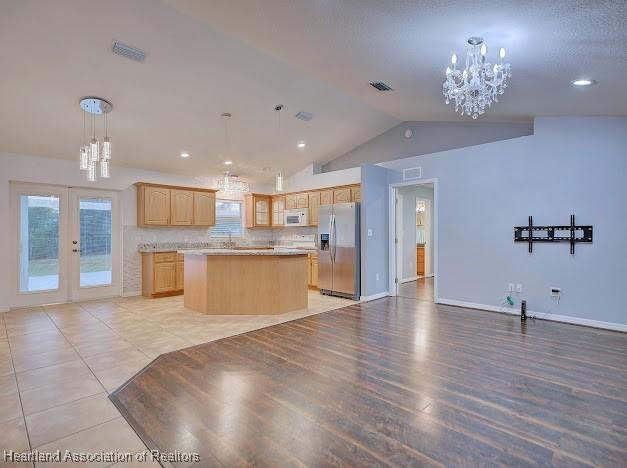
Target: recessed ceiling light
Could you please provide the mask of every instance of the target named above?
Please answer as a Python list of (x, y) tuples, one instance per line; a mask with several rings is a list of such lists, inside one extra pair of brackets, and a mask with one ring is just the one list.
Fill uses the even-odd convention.
[(223, 162), (225, 163), (223, 164), (227, 165), (231, 165), (232, 163), (232, 161), (228, 160)]
[(181, 158), (188, 158), (190, 156), (189, 153), (185, 152), (182, 152), (180, 155)]
[(584, 79), (579, 79), (571, 81), (571, 84), (575, 86), (589, 86), (593, 85), (597, 83), (596, 80)]
[(304, 142), (298, 142), (297, 147), (301, 149), (305, 148), (306, 147), (306, 143)]

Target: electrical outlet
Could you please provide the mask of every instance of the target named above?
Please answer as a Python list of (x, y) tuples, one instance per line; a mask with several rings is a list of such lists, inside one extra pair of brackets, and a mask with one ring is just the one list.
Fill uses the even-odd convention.
[(373, 230), (371, 229), (367, 229), (367, 235), (368, 237), (372, 237), (373, 235)]
[(515, 291), (515, 287), (514, 283), (509, 283), (508, 287), (508, 291), (511, 293), (513, 293)]
[(522, 288), (523, 290), (522, 283), (521, 285), (520, 283), (516, 285), (516, 291), (518, 294), (522, 293)]

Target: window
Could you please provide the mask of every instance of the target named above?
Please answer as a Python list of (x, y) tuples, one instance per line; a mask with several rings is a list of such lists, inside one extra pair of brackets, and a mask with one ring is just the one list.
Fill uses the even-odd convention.
[(241, 216), (242, 210), (242, 203), (238, 201), (216, 200), (216, 225), (210, 229), (210, 237), (229, 237), (229, 233), (233, 237), (241, 237), (242, 233), (242, 220)]

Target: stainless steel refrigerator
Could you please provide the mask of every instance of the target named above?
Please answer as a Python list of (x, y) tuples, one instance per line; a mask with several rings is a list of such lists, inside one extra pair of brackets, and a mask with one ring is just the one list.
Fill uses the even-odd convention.
[(322, 294), (335, 295), (358, 300), (360, 296), (360, 207), (358, 203), (339, 203), (331, 205), (321, 205), (318, 210), (318, 233), (316, 239), (318, 250), (318, 286)]

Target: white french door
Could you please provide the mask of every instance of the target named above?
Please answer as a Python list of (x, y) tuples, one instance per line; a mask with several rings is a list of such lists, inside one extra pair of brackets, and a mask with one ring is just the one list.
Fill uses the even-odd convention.
[(119, 213), (117, 192), (63, 187), (49, 185), (16, 183), (11, 185), (11, 193), (13, 232), (13, 306), (30, 306), (58, 302), (69, 302), (115, 296), (120, 293), (119, 254)]

